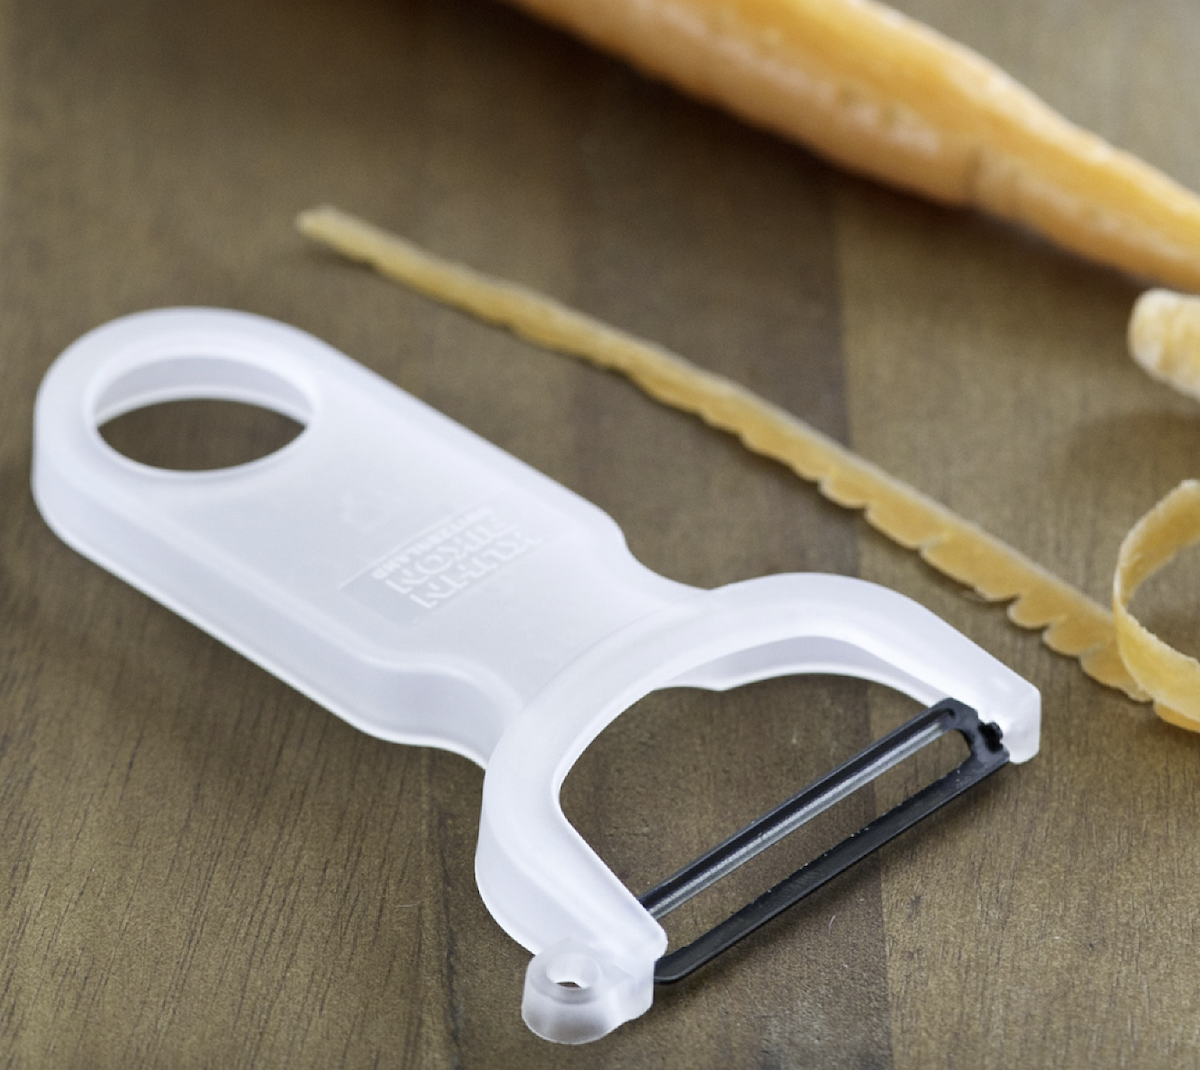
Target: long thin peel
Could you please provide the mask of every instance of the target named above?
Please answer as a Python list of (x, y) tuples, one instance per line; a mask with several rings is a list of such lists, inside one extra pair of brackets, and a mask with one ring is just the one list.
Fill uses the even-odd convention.
[(440, 258), (401, 238), (329, 206), (302, 212), (296, 223), (302, 233), (428, 297), (505, 328), (535, 344), (622, 373), (658, 401), (703, 418), (708, 424), (737, 436), (748, 449), (782, 463), (840, 506), (863, 511), (868, 523), (901, 546), (917, 551), (931, 566), (992, 602), (1008, 602), (1008, 617), (1020, 627), (1039, 631), (1049, 649), (1077, 659), (1085, 674), (1142, 702), (1149, 697), (1128, 672), (1120, 658), (1111, 612), (997, 538), (797, 418), (728, 379), (701, 369), (677, 354), (583, 314), (533, 290)]

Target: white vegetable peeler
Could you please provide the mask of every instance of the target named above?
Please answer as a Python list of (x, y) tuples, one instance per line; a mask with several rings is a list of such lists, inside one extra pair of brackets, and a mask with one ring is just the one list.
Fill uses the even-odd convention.
[[(36, 403), (33, 489), (43, 517), (66, 542), (368, 733), (390, 741), (441, 747), (462, 754), (486, 769), (476, 866), (479, 891), (498, 924), (533, 953), (524, 987), (524, 1021), (544, 1038), (575, 1044), (595, 1039), (650, 1008), (655, 983), (677, 979), (1007, 761), (1026, 762), (1039, 746), (1040, 698), (1035, 688), (924, 608), (896, 593), (854, 578), (816, 574), (773, 575), (707, 591), (668, 581), (636, 562), (607, 514), (319, 341), (295, 328), (248, 314), (208, 309), (167, 309), (125, 317), (96, 329), (69, 347), (47, 373)], [(571, 765), (605, 726), (651, 690), (683, 686), (722, 690), (772, 676), (830, 672), (889, 684), (930, 708), (639, 899), (620, 882), (565, 819), (558, 794)], [(947, 730), (962, 732), (972, 751), (962, 765), (795, 874), (692, 945), (670, 955), (658, 917)], [(97, 428), (122, 413), (159, 402), (194, 398), (230, 399), (278, 410), (306, 427), (289, 445), (258, 461), (213, 472), (170, 472), (133, 462), (105, 444)]]

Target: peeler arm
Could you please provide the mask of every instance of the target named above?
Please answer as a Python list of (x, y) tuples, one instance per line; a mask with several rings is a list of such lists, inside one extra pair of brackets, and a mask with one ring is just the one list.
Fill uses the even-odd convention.
[(773, 676), (819, 672), (857, 676), (894, 686), (927, 705), (950, 695), (972, 705), (985, 721), (997, 724), (1015, 761), (1028, 760), (1038, 749), (1041, 699), (1036, 689), (933, 614), (903, 596), (861, 580), (829, 575), (785, 575), (761, 578), (704, 593), (637, 622), (596, 645), (553, 680), (510, 725), (492, 755), (486, 772), (476, 870), (481, 895), (500, 925), (535, 954), (526, 977), (523, 1012), (530, 1027), (548, 1039), (576, 1043), (598, 1038), (651, 1006), (654, 964), (666, 949), (666, 933), (564, 818), (559, 791), (572, 765), (601, 730), (645, 694), (664, 687), (686, 685), (722, 689)]

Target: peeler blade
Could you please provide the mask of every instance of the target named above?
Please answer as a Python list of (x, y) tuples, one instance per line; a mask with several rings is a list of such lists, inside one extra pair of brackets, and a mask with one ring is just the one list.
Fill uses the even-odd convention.
[(805, 865), (689, 944), (658, 959), (653, 976), (656, 984), (670, 984), (684, 979), (753, 932), (1005, 765), (1010, 757), (996, 725), (982, 723), (975, 710), (953, 699), (946, 699), (926, 709), (644, 893), (638, 900), (655, 918), (661, 918), (892, 767), (953, 730), (962, 734), (970, 753), (959, 765)]

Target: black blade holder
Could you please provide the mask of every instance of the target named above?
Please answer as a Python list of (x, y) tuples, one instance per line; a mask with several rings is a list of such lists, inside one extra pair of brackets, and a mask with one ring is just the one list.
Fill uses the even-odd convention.
[(951, 731), (960, 732), (970, 752), (959, 765), (808, 863), (683, 948), (662, 956), (655, 966), (655, 984), (670, 984), (684, 979), (753, 932), (1005, 765), (1010, 757), (996, 725), (982, 723), (975, 710), (953, 699), (945, 699), (920, 713), (748, 825), (639, 897), (640, 903), (658, 920), (862, 787)]

